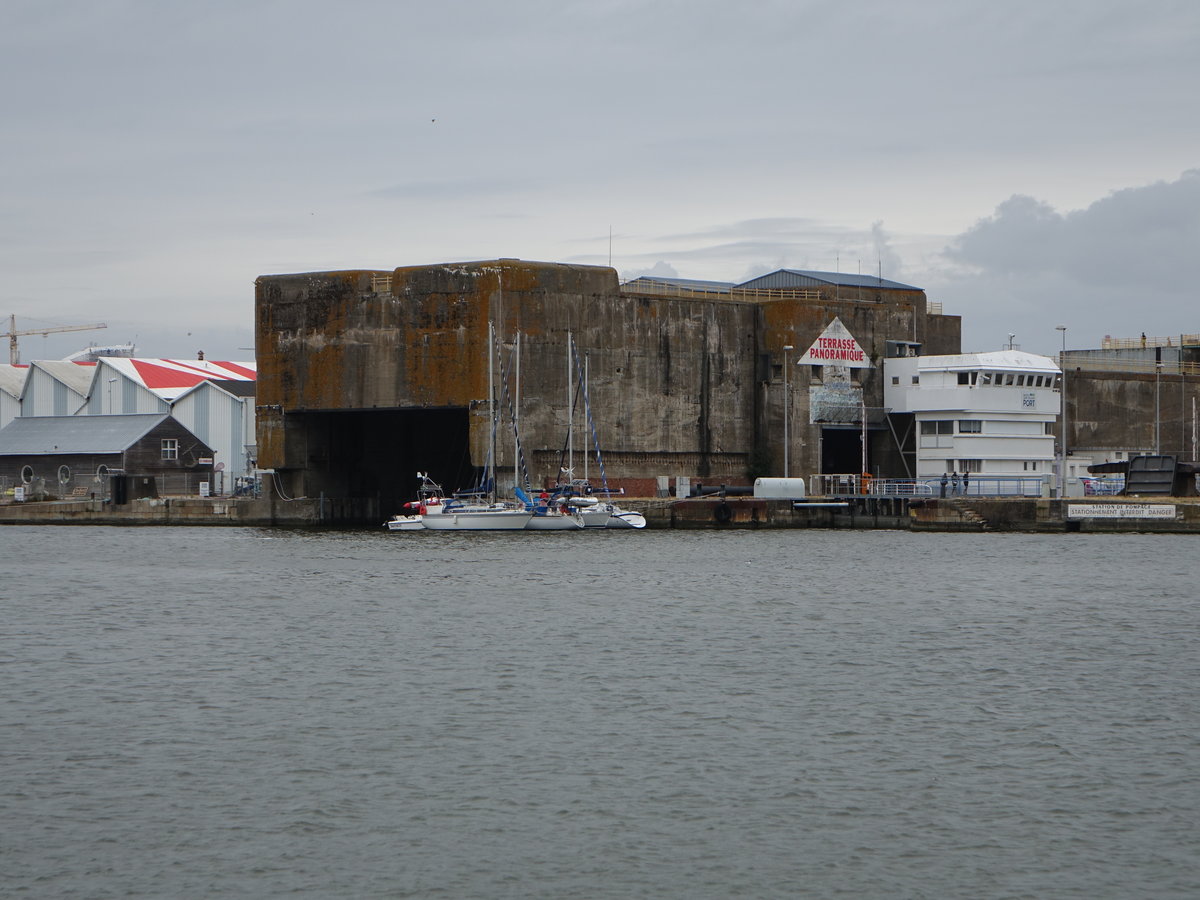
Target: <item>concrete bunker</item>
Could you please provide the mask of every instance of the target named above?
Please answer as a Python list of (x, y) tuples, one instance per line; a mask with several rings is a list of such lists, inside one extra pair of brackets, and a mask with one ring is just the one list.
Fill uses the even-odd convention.
[[(394, 269), (264, 276), (256, 282), (259, 466), (271, 472), (280, 498), (320, 499), (326, 521), (380, 522), (413, 496), (417, 471), (427, 472), (450, 491), (471, 486), (493, 440), (488, 388), (498, 351), (520, 346), (521, 446), (532, 486), (552, 482), (558, 474), (570, 406), (569, 346), (578, 349), (577, 373), (587, 366), (589, 403), (603, 451), (608, 482), (638, 496), (652, 496), (662, 481), (684, 477), (719, 484), (743, 484), (783, 470), (783, 435), (789, 436), (791, 474), (861, 471), (861, 418), (868, 410), (868, 465), (901, 469), (900, 453), (887, 450), (890, 434), (881, 418), (884, 347), (898, 336), (932, 350), (958, 350), (958, 318), (927, 313), (924, 292), (901, 284), (843, 297), (836, 288), (784, 284), (707, 291), (692, 285), (621, 284), (612, 268), (503, 260)], [(822, 386), (796, 359), (837, 318), (849, 328), (873, 363), (838, 391)], [(517, 462), (506, 424), (496, 431), (498, 482), (511, 484)], [(578, 452), (591, 453), (589, 432), (576, 432)], [(813, 406), (846, 408), (832, 418)]]

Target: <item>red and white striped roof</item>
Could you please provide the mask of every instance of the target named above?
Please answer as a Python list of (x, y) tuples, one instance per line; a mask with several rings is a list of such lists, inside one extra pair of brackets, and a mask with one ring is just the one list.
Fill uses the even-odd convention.
[(242, 362), (203, 360), (183, 360), (106, 357), (102, 359), (104, 365), (111, 368), (165, 400), (172, 400), (188, 390), (205, 381), (256, 381), (256, 364), (252, 362)]

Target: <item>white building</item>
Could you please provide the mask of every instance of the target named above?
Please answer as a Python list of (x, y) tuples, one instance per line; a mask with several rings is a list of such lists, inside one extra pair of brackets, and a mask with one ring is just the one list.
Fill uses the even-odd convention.
[(1057, 425), (1061, 407), (1059, 367), (1053, 359), (1016, 350), (951, 355), (889, 358), (884, 361), (885, 405), (894, 413), (910, 413), (914, 415), (916, 478), (931, 478), (954, 472), (996, 476), (1033, 477), (1052, 474), (1055, 469)]
[(20, 415), (21, 399), (29, 366), (3, 363), (0, 366), (0, 429)]

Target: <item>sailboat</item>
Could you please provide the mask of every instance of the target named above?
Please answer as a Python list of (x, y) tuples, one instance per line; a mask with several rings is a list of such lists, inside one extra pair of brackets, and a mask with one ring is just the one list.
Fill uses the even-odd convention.
[[(515, 399), (510, 400), (507, 389), (508, 384), (507, 373), (504, 373), (505, 395), (513, 428), (514, 454), (514, 495), (533, 514), (524, 528), (533, 531), (570, 531), (581, 530), (585, 523), (576, 510), (563, 504), (560, 498), (552, 497), (545, 491), (541, 492), (535, 502), (526, 491), (531, 491), (520, 438), (519, 412), (521, 407), (520, 389), (521, 385), (520, 370), (520, 332), (514, 336), (515, 376)], [(524, 487), (516, 483), (518, 470), (522, 476)]]
[[(577, 348), (572, 335), (568, 332), (567, 376), (568, 404), (567, 466), (560, 468), (560, 477), (565, 474), (568, 481), (559, 485), (554, 496), (561, 498), (563, 505), (576, 510), (586, 528), (627, 528), (640, 529), (646, 527), (646, 519), (641, 513), (620, 508), (611, 498), (613, 493), (608, 488), (598, 436), (591, 411), (588, 390), (588, 372), (586, 366), (580, 364)], [(572, 369), (572, 360), (578, 375), (578, 385), (600, 472), (602, 487), (597, 493), (587, 478), (587, 453), (584, 454), (584, 479), (573, 479), (575, 402)]]
[(488, 354), (489, 395), (488, 405), (491, 422), (491, 437), (487, 461), (479, 491), (452, 497), (436, 507), (429, 507), (420, 517), (422, 525), (426, 529), (438, 531), (513, 530), (524, 530), (534, 515), (533, 509), (498, 501), (495, 495), (495, 442), (497, 419), (494, 401), (494, 329), (489, 323)]

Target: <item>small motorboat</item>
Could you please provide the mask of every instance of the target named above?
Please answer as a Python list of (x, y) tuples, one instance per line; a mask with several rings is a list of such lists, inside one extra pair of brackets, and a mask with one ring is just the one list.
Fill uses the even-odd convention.
[(397, 514), (383, 524), (391, 531), (409, 531), (424, 530), (423, 517), (434, 511), (439, 511), (445, 501), (441, 486), (431, 480), (427, 473), (419, 472), (418, 500), (406, 502), (402, 508), (409, 511)]

